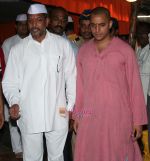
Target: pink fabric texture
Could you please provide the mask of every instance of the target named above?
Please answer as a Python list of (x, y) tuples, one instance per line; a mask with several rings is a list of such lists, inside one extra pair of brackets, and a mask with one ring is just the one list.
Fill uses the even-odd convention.
[(111, 42), (106, 49), (99, 53), (93, 40), (90, 41), (82, 46), (79, 51), (77, 59), (77, 94), (75, 108), (73, 114), (73, 118), (79, 121), (79, 125), (77, 135), (74, 161), (143, 161), (137, 143), (133, 141), (132, 135), (133, 133), (133, 125), (142, 125), (147, 123), (147, 117), (146, 110), (141, 82), (137, 64), (134, 52), (129, 45), (118, 38), (113, 38)]

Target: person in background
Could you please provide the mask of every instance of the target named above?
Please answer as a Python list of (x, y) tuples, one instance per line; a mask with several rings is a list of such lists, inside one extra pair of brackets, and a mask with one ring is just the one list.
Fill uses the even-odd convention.
[(63, 161), (63, 151), (68, 131), (68, 112), (73, 110), (76, 93), (76, 70), (74, 53), (69, 42), (63, 38), (55, 34), (53, 34), (47, 31), (47, 27), (49, 22), (47, 10), (45, 6), (41, 4), (31, 4), (27, 12), (28, 26), (30, 35), (14, 46), (11, 49), (8, 61), (2, 83), (3, 91), (10, 107), (10, 115), (12, 119), (16, 119), (21, 132), (23, 149), (23, 161), (42, 161), (43, 157), (43, 135), (45, 135), (48, 155), (48, 161)]
[[(6, 65), (8, 60), (8, 59), (11, 48), (18, 43), (19, 43), (29, 34), (27, 26), (27, 15), (25, 14), (18, 14), (16, 18), (16, 35), (13, 36), (7, 39), (3, 42), (2, 47), (4, 54)], [(9, 126), (11, 139), (12, 149), (16, 156), (16, 158), (22, 158), (22, 144), (20, 132), (16, 123), (16, 121), (12, 120), (9, 118), (8, 109), (8, 103), (5, 102), (4, 108), (5, 110), (5, 120), (9, 122)]]
[(90, 18), (91, 10), (89, 9), (87, 9), (83, 11), (79, 17), (79, 27), (80, 39), (81, 39), (79, 43), (80, 43), (79, 46), (80, 46), (85, 42), (89, 41), (92, 37), (92, 33), (90, 27)]
[(0, 47), (0, 64), (1, 68), (0, 75), (0, 130), (3, 126), (4, 122), (4, 109), (3, 98), (2, 91), (1, 82), (4, 72), (5, 68), (5, 64), (4, 55), (2, 50)]
[(77, 133), (74, 161), (142, 161), (142, 157), (136, 140), (141, 137), (142, 131), (142, 125), (147, 124), (147, 116), (144, 97), (137, 63), (134, 51), (127, 43), (116, 37), (112, 37), (110, 34), (110, 30), (112, 26), (112, 23), (109, 10), (103, 7), (98, 7), (92, 10), (90, 18), (90, 26), (94, 38), (81, 46), (77, 58), (77, 89), (75, 107), (73, 113), (73, 117), (75, 121), (74, 128)]
[(147, 100), (148, 88), (150, 81), (150, 50), (148, 34), (150, 33), (150, 24), (145, 22), (138, 22), (137, 25), (136, 29), (137, 45), (136, 53), (139, 66), (141, 79), (142, 84), (144, 93), (145, 101), (147, 105)]
[(110, 30), (110, 34), (112, 37), (115, 36), (119, 36), (119, 27), (118, 20), (116, 18), (112, 17), (111, 16), (112, 26)]
[(65, 31), (65, 33), (67, 37), (71, 42), (75, 43), (75, 44), (78, 48), (79, 46), (80, 37), (74, 32), (74, 22), (71, 16), (68, 16), (68, 21)]
[[(77, 55), (78, 47), (71, 41), (69, 41), (66, 35), (65, 30), (68, 23), (68, 12), (62, 7), (56, 7), (52, 9), (50, 13), (50, 14), (49, 31), (53, 33), (61, 36), (67, 40), (71, 45), (73, 50), (74, 50), (75, 56)], [(69, 131), (67, 137), (67, 138), (64, 149), (64, 161), (71, 161), (73, 160), (72, 153), (72, 143), (71, 143), (73, 131), (73, 121), (71, 117), (71, 112), (70, 114), (69, 127)]]
[(145, 100), (147, 106), (148, 118), (148, 130), (149, 136), (147, 136), (147, 130), (146, 126), (144, 132), (143, 130), (142, 142), (140, 142), (141, 147), (145, 149), (142, 149), (142, 152), (143, 150), (145, 154), (149, 154), (150, 157), (149, 151), (147, 146), (148, 144), (150, 148), (150, 47), (149, 36), (148, 36), (150, 32), (150, 24), (145, 22), (138, 22), (137, 25), (136, 30), (137, 46), (135, 50), (136, 50), (136, 53), (139, 66), (141, 79), (142, 83)]
[(29, 32), (27, 26), (27, 15), (25, 14), (19, 14), (18, 16), (17, 14), (16, 21), (16, 26), (15, 24), (16, 30), (16, 35), (15, 35), (11, 37), (10, 37), (3, 42), (2, 47), (4, 53), (5, 59), (6, 64), (8, 59), (8, 58), (11, 47), (18, 43), (24, 38), (27, 36), (28, 36)]
[(76, 57), (78, 50), (78, 46), (74, 43), (71, 41), (69, 41), (65, 32), (68, 22), (68, 14), (67, 10), (62, 7), (56, 7), (52, 8), (52, 9), (50, 13), (50, 19), (48, 27), (48, 29), (50, 32), (61, 36), (68, 40), (72, 47), (74, 51)]

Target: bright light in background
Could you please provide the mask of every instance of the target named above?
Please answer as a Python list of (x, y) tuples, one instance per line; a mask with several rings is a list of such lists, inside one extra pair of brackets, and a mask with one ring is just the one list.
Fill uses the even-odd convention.
[(150, 18), (150, 15), (139, 15), (136, 17), (141, 18)]
[(125, 0), (129, 2), (134, 2), (138, 0)]

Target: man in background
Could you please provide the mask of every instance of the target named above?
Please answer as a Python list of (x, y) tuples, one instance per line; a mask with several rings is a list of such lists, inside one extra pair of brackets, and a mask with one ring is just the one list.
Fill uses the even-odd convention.
[[(18, 14), (16, 18), (16, 23), (15, 28), (16, 26), (16, 35), (13, 36), (5, 40), (3, 44), (2, 43), (2, 47), (4, 54), (4, 56), (6, 64), (7, 64), (8, 59), (11, 48), (22, 41), (25, 37), (29, 34), (27, 26), (27, 15), (25, 14)], [(7, 103), (5, 103), (5, 120), (8, 120), (9, 124), (10, 133), (11, 139), (12, 149), (16, 156), (16, 158), (22, 158), (22, 144), (20, 132), (17, 126), (16, 121), (10, 119), (8, 113), (8, 108), (9, 108)]]
[(80, 37), (79, 46), (80, 46), (84, 43), (88, 41), (93, 37), (92, 34), (90, 27), (90, 20), (91, 10), (89, 9), (85, 10), (81, 13), (81, 14), (79, 18), (79, 31)]
[[(53, 33), (61, 36), (67, 40), (71, 45), (74, 51), (76, 57), (78, 50), (78, 49), (77, 45), (68, 39), (66, 33), (65, 34), (66, 27), (68, 23), (68, 12), (62, 7), (56, 7), (52, 9), (50, 13), (50, 14), (49, 31)], [(72, 142), (73, 126), (73, 121), (71, 117), (71, 115), (70, 114), (69, 127), (69, 131), (67, 137), (67, 138), (64, 149), (64, 161), (71, 161), (73, 160), (72, 151), (72, 144), (71, 140)]]
[(29, 34), (27, 26), (27, 15), (25, 14), (19, 14), (18, 16), (17, 14), (16, 21), (16, 26), (15, 24), (16, 30), (16, 35), (13, 36), (7, 39), (3, 42), (2, 47), (4, 53), (6, 64), (8, 59), (8, 58), (11, 47), (17, 44), (18, 43)]

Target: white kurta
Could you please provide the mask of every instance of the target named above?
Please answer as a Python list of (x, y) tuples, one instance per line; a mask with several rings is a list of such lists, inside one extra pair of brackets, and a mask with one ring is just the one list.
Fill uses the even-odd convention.
[(34, 40), (31, 35), (27, 37), (20, 43), (16, 45), (11, 49), (9, 58), (2, 83), (3, 89), (4, 94), (11, 107), (14, 104), (19, 104), (20, 108), (21, 117), (18, 121), (18, 125), (23, 133), (32, 133), (45, 132), (67, 128), (68, 124), (68, 115), (65, 117), (60, 116), (59, 109), (61, 107), (66, 107), (68, 111), (73, 109), (74, 104), (75, 100), (76, 80), (76, 74), (75, 59), (73, 51), (68, 41), (61, 37), (57, 35), (47, 32), (45, 39), (40, 43)]
[(144, 93), (145, 101), (147, 103), (148, 85), (149, 87), (150, 77), (150, 51), (149, 44), (147, 45), (143, 48), (144, 49), (140, 48), (138, 49), (137, 54), (138, 61), (140, 70), (141, 79)]
[(19, 37), (20, 36), (16, 34), (16, 35), (13, 36), (7, 39), (3, 42), (2, 47), (4, 54), (5, 61), (7, 64), (9, 54), (11, 47), (15, 45), (21, 41), (23, 39)]

